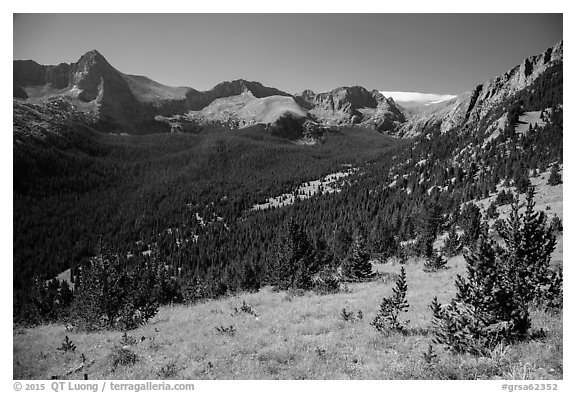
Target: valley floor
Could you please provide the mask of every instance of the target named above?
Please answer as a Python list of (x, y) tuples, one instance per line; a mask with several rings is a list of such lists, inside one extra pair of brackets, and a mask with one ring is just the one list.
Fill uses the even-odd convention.
[[(80, 333), (67, 331), (63, 325), (48, 325), (27, 329), (15, 327), (13, 335), (13, 371), (15, 379), (49, 379), (56, 374), (62, 378), (81, 379), (86, 372), (90, 379), (563, 379), (562, 346), (562, 313), (554, 315), (535, 310), (531, 312), (533, 338), (520, 344), (498, 347), (488, 358), (449, 354), (440, 345), (432, 344), (430, 301), (437, 295), (440, 302), (448, 302), (454, 294), (454, 278), (465, 271), (465, 260), (460, 256), (448, 260), (449, 269), (434, 273), (424, 273), (420, 261), (409, 261), (406, 266), (410, 309), (401, 319), (410, 321), (405, 333), (379, 334), (371, 325), (383, 296), (389, 296), (400, 266), (396, 264), (374, 265), (389, 278), (369, 283), (349, 284), (349, 291), (331, 295), (318, 295), (311, 293), (295, 296), (265, 288), (257, 293), (249, 293), (190, 306), (163, 307), (149, 324), (127, 333), (138, 342), (123, 348), (136, 354), (135, 364), (113, 366), (114, 362), (122, 359), (122, 332)], [(259, 316), (242, 313), (233, 317), (234, 309), (244, 301), (251, 305)], [(343, 308), (356, 314), (360, 309), (364, 317), (353, 322), (342, 320), (341, 313)], [(64, 352), (58, 349), (67, 335), (76, 345), (75, 351)], [(423, 353), (427, 351), (430, 343), (438, 357), (426, 363)], [(234, 334), (218, 333), (216, 327), (235, 328)]]

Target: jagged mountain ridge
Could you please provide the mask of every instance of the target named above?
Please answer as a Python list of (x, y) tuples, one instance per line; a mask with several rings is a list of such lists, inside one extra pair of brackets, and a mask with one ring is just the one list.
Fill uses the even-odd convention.
[(166, 131), (162, 127), (163, 123), (154, 121), (157, 115), (167, 116), (184, 113), (191, 110), (200, 111), (216, 99), (238, 95), (247, 92), (258, 98), (276, 95), (289, 97), (289, 94), (274, 88), (267, 87), (258, 82), (239, 80), (221, 83), (208, 91), (199, 91), (189, 87), (172, 87), (161, 84), (143, 76), (125, 74), (113, 68), (100, 53), (94, 50), (82, 56), (77, 63), (44, 66), (30, 60), (14, 61), (14, 97), (19, 99), (40, 102), (59, 97), (80, 103), (83, 108), (97, 115), (101, 121), (109, 123), (127, 133), (145, 133)]
[(297, 101), (304, 102), (309, 109), (311, 114), (321, 122), (329, 126), (339, 125), (362, 124), (383, 131), (393, 131), (395, 126), (406, 121), (404, 114), (392, 99), (387, 98), (376, 90), (369, 91), (360, 85), (350, 87), (340, 87), (328, 92), (315, 94), (312, 90), (305, 90), (296, 97)]
[(520, 91), (530, 87), (537, 79), (542, 74), (555, 65), (563, 62), (563, 40), (540, 54), (529, 57), (520, 64), (504, 73), (477, 86), (470, 92), (463, 93), (448, 101), (430, 105), (420, 112), (415, 113), (399, 128), (398, 133), (403, 136), (416, 136), (435, 126), (439, 127), (441, 131), (445, 132), (457, 127), (471, 129), (492, 110), (504, 101)]
[(20, 99), (28, 99), (33, 102), (44, 102), (57, 97), (66, 99), (80, 105), (84, 110), (94, 113), (101, 122), (120, 127), (138, 134), (138, 128), (147, 123), (153, 121), (153, 116), (146, 107), (137, 97), (123, 74), (110, 65), (106, 59), (96, 51), (90, 51), (81, 57), (78, 62), (70, 64), (63, 63), (56, 66), (48, 66), (40, 65), (32, 61), (14, 61), (14, 89)]
[[(359, 86), (337, 88), (330, 92), (315, 94), (309, 91), (299, 95), (292, 95), (278, 89), (265, 86), (260, 83), (240, 79), (221, 83), (209, 90), (201, 91), (188, 87), (169, 87), (143, 76), (126, 74), (116, 70), (97, 50), (92, 50), (81, 57), (75, 64), (41, 65), (31, 60), (14, 60), (13, 96), (18, 99), (37, 103), (56, 98), (71, 100), (80, 107), (93, 114), (101, 121), (119, 129), (116, 131), (136, 134), (167, 131), (166, 122), (156, 121), (158, 116), (167, 117), (191, 113), (196, 121), (214, 122), (224, 117), (223, 123), (243, 126), (259, 123), (268, 123), (285, 115), (303, 117), (326, 126), (362, 124), (381, 130), (391, 131), (406, 119), (394, 102), (375, 91), (369, 91)], [(230, 98), (222, 116), (215, 116), (213, 109), (208, 108), (214, 101)], [(244, 100), (239, 97), (246, 93), (257, 100)], [(266, 100), (261, 99), (274, 96), (279, 98)], [(224, 108), (220, 102), (216, 107)], [(244, 102), (249, 108), (238, 103)], [(251, 117), (250, 113), (259, 114)]]
[[(370, 91), (361, 86), (343, 87), (317, 94), (310, 90), (294, 95), (259, 83), (240, 79), (221, 83), (209, 90), (201, 91), (188, 87), (169, 87), (143, 76), (126, 74), (116, 70), (96, 49), (87, 53), (75, 63), (44, 66), (30, 60), (13, 61), (13, 94), (15, 98), (35, 103), (57, 98), (71, 100), (80, 108), (95, 115), (99, 121), (110, 126), (101, 128), (135, 134), (175, 130), (164, 121), (158, 121), (158, 116), (171, 118), (174, 123), (183, 115), (192, 114), (197, 123), (220, 121), (242, 127), (254, 124), (268, 124), (271, 119), (276, 120), (284, 115), (302, 117), (327, 127), (359, 125), (405, 137), (414, 137), (436, 127), (445, 132), (457, 127), (471, 129), (494, 108), (519, 91), (527, 88), (552, 65), (563, 61), (563, 43), (560, 42), (543, 53), (528, 58), (511, 70), (449, 100), (415, 108), (405, 107), (375, 90)], [(256, 100), (240, 98), (247, 94)], [(214, 105), (208, 108), (214, 101), (226, 99)], [(275, 96), (279, 98), (267, 100), (260, 99)], [(217, 107), (224, 111), (216, 115)]]

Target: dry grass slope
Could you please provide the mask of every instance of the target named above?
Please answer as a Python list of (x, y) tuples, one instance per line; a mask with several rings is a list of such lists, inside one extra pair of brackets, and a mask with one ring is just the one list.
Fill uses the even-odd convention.
[[(488, 358), (447, 354), (439, 345), (432, 345), (437, 357), (428, 363), (423, 354), (431, 343), (429, 303), (434, 296), (445, 302), (453, 297), (455, 276), (464, 272), (465, 262), (461, 256), (449, 260), (449, 269), (435, 273), (423, 273), (420, 261), (411, 261), (406, 265), (410, 310), (402, 317), (410, 321), (407, 332), (381, 335), (370, 326), (383, 296), (390, 295), (399, 265), (376, 265), (377, 270), (392, 274), (390, 280), (350, 285), (350, 291), (322, 297), (308, 292), (302, 296), (293, 296), (265, 288), (258, 293), (242, 295), (190, 306), (163, 307), (150, 324), (128, 333), (137, 340), (130, 345), (121, 344), (121, 332), (107, 332), (89, 334), (69, 332), (62, 326), (53, 325), (14, 330), (14, 379), (47, 379), (54, 375), (70, 374), (66, 378), (80, 378), (87, 372), (90, 379), (153, 379), (157, 378), (192, 379), (476, 379), (500, 378), (509, 379), (562, 379), (562, 315), (550, 315), (536, 310), (532, 315), (533, 332), (544, 330), (546, 335), (517, 345), (499, 348)], [(136, 354), (136, 365), (117, 365), (121, 346)], [(341, 319), (342, 308), (355, 313), (362, 309), (363, 319), (352, 322)], [(243, 300), (251, 305), (259, 316), (243, 313), (233, 316), (234, 309), (241, 306)], [(75, 352), (64, 352), (57, 350), (67, 334), (76, 345)], [(235, 332), (217, 331), (216, 327), (228, 328), (234, 326)]]

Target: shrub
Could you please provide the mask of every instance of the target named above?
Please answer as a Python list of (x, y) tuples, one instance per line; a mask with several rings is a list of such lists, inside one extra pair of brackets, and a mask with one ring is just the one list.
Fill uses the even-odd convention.
[(352, 311), (348, 312), (344, 307), (341, 312), (341, 316), (344, 321), (354, 321), (355, 317), (354, 318), (354, 314)]
[(131, 346), (137, 344), (137, 340), (133, 337), (128, 335), (127, 332), (124, 332), (121, 338), (120, 344), (123, 346)]
[(408, 320), (404, 323), (400, 322), (398, 318), (401, 312), (407, 312), (409, 307), (406, 297), (407, 288), (406, 275), (404, 267), (401, 267), (400, 276), (396, 282), (396, 286), (393, 289), (393, 295), (390, 297), (384, 297), (379, 310), (375, 318), (371, 323), (371, 324), (378, 332), (383, 333), (390, 329), (393, 330), (400, 331), (404, 329), (404, 324), (409, 322)]
[(114, 370), (119, 366), (129, 366), (133, 365), (138, 361), (138, 357), (134, 352), (129, 349), (120, 347), (115, 345), (110, 356), (112, 365), (112, 370)]
[(178, 370), (175, 363), (170, 363), (165, 366), (161, 367), (160, 371), (157, 374), (160, 379), (167, 379), (173, 377), (177, 374)]
[(217, 333), (232, 336), (234, 336), (236, 332), (236, 330), (234, 326), (231, 325), (227, 327), (225, 326), (220, 326), (215, 329)]
[(437, 355), (434, 351), (433, 346), (429, 343), (427, 351), (422, 353), (423, 357), (424, 360), (427, 365), (432, 365), (436, 362), (437, 356)]
[(446, 269), (447, 267), (447, 260), (443, 257), (441, 253), (437, 253), (427, 258), (426, 258), (423, 266), (423, 270), (426, 272), (435, 272), (439, 270)]
[(240, 308), (235, 307), (232, 316), (236, 316), (242, 314), (246, 314), (251, 315), (255, 317), (259, 316), (252, 307), (252, 306), (247, 303), (245, 302), (247, 301), (243, 301), (242, 306), (241, 304)]
[(73, 351), (71, 352), (75, 351), (76, 347), (76, 345), (70, 340), (68, 336), (65, 336), (65, 340), (64, 340), (59, 348), (56, 349), (63, 351), (64, 352)]
[(344, 307), (341, 312), (341, 318), (345, 321), (349, 321), (354, 322), (357, 320), (362, 320), (363, 318), (363, 314), (361, 310), (358, 310), (356, 314), (355, 315), (353, 311), (347, 311)]

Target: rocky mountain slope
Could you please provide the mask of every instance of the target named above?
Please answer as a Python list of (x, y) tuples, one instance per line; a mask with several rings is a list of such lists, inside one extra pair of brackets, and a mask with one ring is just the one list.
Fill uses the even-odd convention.
[(330, 126), (361, 124), (383, 131), (390, 131), (405, 121), (404, 115), (392, 100), (385, 97), (377, 91), (369, 91), (360, 85), (351, 87), (340, 87), (328, 92), (316, 94), (310, 90), (306, 90), (297, 96), (296, 99), (310, 109), (310, 113), (323, 124)]
[(472, 128), (505, 100), (512, 97), (517, 93), (532, 86), (535, 81), (549, 69), (562, 63), (563, 59), (563, 41), (559, 43), (540, 54), (525, 59), (521, 64), (506, 72), (477, 86), (470, 92), (464, 93), (451, 100), (427, 106), (422, 110), (412, 114), (404, 124), (398, 129), (398, 133), (403, 136), (415, 136), (434, 126), (439, 127), (441, 131), (445, 132), (456, 127)]
[(236, 128), (242, 128), (250, 125), (259, 124), (274, 124), (278, 119), (287, 114), (299, 118), (308, 117), (308, 111), (302, 108), (292, 97), (276, 95), (259, 98), (255, 97), (252, 92), (246, 91), (239, 95), (234, 95), (227, 97), (218, 98), (199, 111), (190, 111), (189, 114), (194, 117), (200, 122), (204, 120), (229, 124)]
[(116, 69), (97, 51), (93, 50), (85, 54), (76, 63), (44, 66), (30, 60), (14, 61), (13, 96), (20, 101), (39, 104), (58, 99), (67, 101), (66, 106), (72, 105), (92, 114), (102, 127), (118, 133), (138, 134), (183, 129), (179, 121), (193, 119), (197, 124), (218, 122), (240, 128), (256, 124), (274, 124), (278, 119), (288, 116), (307, 119), (314, 123), (330, 127), (336, 126), (360, 124), (384, 131), (392, 131), (405, 121), (404, 114), (394, 102), (376, 91), (369, 91), (360, 86), (340, 87), (329, 92), (317, 94), (310, 91), (294, 96), (277, 89), (241, 79), (222, 83), (209, 90), (199, 91), (189, 87), (172, 87), (161, 84), (146, 77), (122, 73)]
[(30, 60), (13, 62), (13, 95), (17, 101), (35, 104), (57, 99), (66, 101), (71, 105), (92, 115), (98, 128), (119, 133), (140, 134), (182, 130), (192, 121), (196, 127), (206, 123), (221, 123), (238, 129), (256, 124), (277, 125), (279, 119), (290, 117), (297, 119), (300, 124), (306, 120), (316, 128), (358, 125), (405, 137), (413, 137), (437, 128), (444, 132), (455, 128), (474, 129), (481, 121), (490, 121), (497, 126), (506, 122), (488, 116), (506, 100), (530, 87), (548, 70), (563, 63), (563, 43), (561, 42), (545, 52), (528, 58), (515, 68), (449, 100), (416, 105), (398, 103), (375, 90), (370, 91), (360, 86), (340, 87), (328, 92), (316, 93), (310, 90), (294, 95), (261, 84), (240, 79), (221, 83), (209, 90), (199, 91), (189, 87), (172, 87), (161, 84), (143, 76), (125, 74), (115, 69), (101, 54), (94, 50), (83, 55), (76, 63), (44, 66)]
[(200, 111), (218, 99), (249, 93), (256, 98), (261, 98), (273, 96), (290, 97), (290, 95), (277, 89), (264, 86), (260, 83), (241, 80), (222, 83), (207, 91), (200, 91), (187, 87), (172, 87), (161, 84), (143, 76), (125, 74), (117, 70), (97, 51), (93, 50), (85, 54), (76, 63), (44, 66), (30, 60), (24, 61), (14, 61), (13, 94), (16, 99), (30, 103), (42, 103), (59, 99), (69, 103), (95, 115), (99, 122), (106, 124), (109, 130), (134, 134), (169, 131), (164, 122), (155, 121), (157, 115), (168, 116), (185, 113), (189, 111)]
[[(90, 51), (81, 57), (78, 62), (70, 64), (63, 63), (56, 66), (48, 66), (40, 65), (32, 61), (14, 61), (14, 93), (16, 97), (39, 103), (52, 99), (59, 98), (69, 101), (94, 114), (98, 118), (99, 122), (123, 129), (127, 132), (136, 133), (148, 123), (153, 122), (153, 116), (143, 103), (145, 95), (151, 91), (144, 83), (141, 89), (132, 89), (136, 84), (135, 79), (130, 79), (110, 65), (104, 57), (96, 51)], [(164, 96), (170, 95), (170, 88), (156, 86), (157, 91), (165, 90)]]

